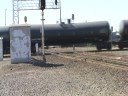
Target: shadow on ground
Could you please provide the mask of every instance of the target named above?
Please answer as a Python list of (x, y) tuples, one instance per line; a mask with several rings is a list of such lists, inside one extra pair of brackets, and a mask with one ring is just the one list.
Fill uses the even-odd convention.
[(53, 64), (45, 62), (41, 61), (43, 60), (38, 60), (34, 58), (32, 58), (31, 63), (32, 64), (35, 66), (44, 67), (60, 67), (65, 65), (63, 64)]

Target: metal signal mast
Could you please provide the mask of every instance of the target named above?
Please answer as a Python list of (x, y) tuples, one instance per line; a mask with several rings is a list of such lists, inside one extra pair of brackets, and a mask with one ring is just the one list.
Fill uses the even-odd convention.
[[(13, 8), (13, 24), (19, 24), (19, 12), (25, 10), (40, 10), (40, 0), (12, 0)], [(46, 0), (45, 4), (46, 2), (45, 9), (60, 9), (61, 7), (60, 0)]]
[[(59, 0), (47, 0), (47, 3), (46, 0), (13, 0), (13, 24), (19, 24), (19, 11), (26, 10), (42, 10), (42, 56), (43, 62), (46, 62), (45, 56), (44, 45), (45, 44), (44, 41), (44, 9), (60, 9), (60, 15), (61, 13), (61, 6), (60, 2), (57, 1)], [(61, 14), (60, 16), (60, 23), (61, 21)], [(27, 17), (26, 16), (25, 21), (27, 21)]]

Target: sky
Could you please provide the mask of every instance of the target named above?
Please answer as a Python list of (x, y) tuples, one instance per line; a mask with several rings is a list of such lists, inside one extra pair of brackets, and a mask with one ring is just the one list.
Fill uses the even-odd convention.
[[(75, 16), (75, 17), (74, 23), (86, 22), (103, 21), (108, 21), (111, 27), (112, 25), (114, 29), (114, 31), (118, 31), (121, 20), (127, 20), (128, 18), (128, 0), (61, 0), (62, 22), (63, 21), (64, 23), (67, 19), (71, 18), (72, 14), (76, 15)], [(11, 25), (12, 23), (12, 11), (13, 13), (12, 6), (12, 0), (1, 0), (0, 3), (0, 26), (4, 26), (5, 24), (5, 16), (6, 18), (6, 25)], [(20, 11), (19, 14), (19, 20), (20, 24), (23, 24), (24, 22), (24, 16), (27, 16), (29, 25), (30, 24), (41, 24), (41, 11), (39, 10), (31, 10), (27, 11)], [(44, 16), (45, 20), (44, 23), (47, 24), (56, 24), (60, 17), (60, 10), (58, 9), (45, 9), (44, 12)], [(46, 0), (47, 3), (48, 0)], [(50, 0), (53, 1), (55, 0)], [(6, 12), (6, 17), (5, 15)]]

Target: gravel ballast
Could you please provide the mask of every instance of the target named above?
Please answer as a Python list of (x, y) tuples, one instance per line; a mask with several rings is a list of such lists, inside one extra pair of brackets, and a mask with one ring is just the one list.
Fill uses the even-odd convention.
[(10, 64), (10, 62), (8, 59), (0, 62), (0, 96), (127, 96), (128, 94), (128, 68), (125, 66), (120, 68), (119, 66), (114, 67), (110, 65), (111, 66), (106, 66), (101, 64), (95, 63), (78, 61), (60, 57), (53, 55), (46, 55), (47, 65), (41, 64), (37, 64), (33, 62), (30, 64)]

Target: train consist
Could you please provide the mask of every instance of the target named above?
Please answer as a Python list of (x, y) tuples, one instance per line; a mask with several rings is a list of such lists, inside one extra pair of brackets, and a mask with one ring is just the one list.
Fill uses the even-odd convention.
[(120, 33), (120, 39), (118, 43), (119, 49), (123, 50), (121, 49), (128, 47), (128, 20), (122, 20), (120, 24), (119, 35)]
[[(46, 46), (55, 45), (68, 45), (73, 44), (88, 43), (92, 43), (96, 45), (97, 50), (108, 49), (106, 50), (111, 50), (112, 46), (112, 42), (110, 26), (108, 22), (106, 21), (100, 21), (98, 22), (93, 22), (81, 23), (77, 23), (71, 24), (73, 23), (67, 24), (50, 24), (44, 25), (44, 29), (45, 43)], [(40, 25), (31, 25), (31, 48), (33, 53), (35, 50), (35, 44), (38, 43), (40, 47), (41, 45), (41, 30), (42, 26)], [(10, 37), (9, 26), (3, 26), (5, 27), (0, 27), (0, 37), (3, 37), (3, 43), (4, 53), (10, 50)], [(120, 49), (123, 49), (125, 46), (127, 42), (127, 37), (128, 33), (127, 31), (128, 21), (124, 21), (123, 20), (122, 25), (120, 32), (120, 40), (118, 43)]]

